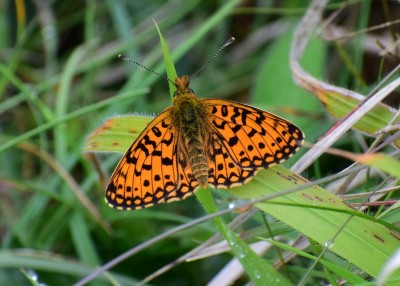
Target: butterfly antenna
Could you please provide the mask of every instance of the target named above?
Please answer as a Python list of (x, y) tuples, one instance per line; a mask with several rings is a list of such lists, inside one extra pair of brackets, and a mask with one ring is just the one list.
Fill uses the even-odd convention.
[(160, 74), (153, 70), (145, 66), (131, 58), (128, 57), (122, 54), (119, 54), (118, 57), (119, 58), (122, 60), (131, 62), (152, 73), (155, 74), (160, 77), (170, 82), (175, 85), (175, 83), (165, 76), (161, 74)]
[(222, 50), (231, 44), (236, 40), (234, 39), (236, 38), (232, 37), (225, 42), (210, 59), (204, 64), (203, 65), (199, 70), (192, 75), (190, 76), (190, 80), (192, 80), (194, 78), (207, 67), (209, 63), (215, 59), (221, 52)]

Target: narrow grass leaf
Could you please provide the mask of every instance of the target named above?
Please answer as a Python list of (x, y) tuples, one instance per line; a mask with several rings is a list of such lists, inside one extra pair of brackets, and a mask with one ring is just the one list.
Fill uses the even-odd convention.
[(374, 167), (391, 175), (400, 179), (400, 161), (397, 159), (389, 156), (382, 153), (377, 153), (373, 154), (365, 154), (358, 156), (356, 156), (356, 159), (360, 162), (369, 166)]
[(150, 122), (154, 118), (149, 116), (129, 115), (112, 117), (104, 121), (104, 123), (93, 131), (86, 139), (84, 149), (85, 152), (125, 152)]
[[(228, 242), (232, 250), (255, 285), (265, 285), (265, 283), (272, 285), (289, 285), (289, 282), (278, 272), (264, 260), (257, 255), (246, 243), (239, 239), (235, 233), (230, 229), (220, 217), (214, 219), (216, 226)], [(160, 35), (160, 39), (167, 72), (168, 78), (176, 79), (176, 72), (173, 61), (166, 43), (161, 34), (160, 30), (158, 29)], [(212, 213), (217, 211), (215, 204), (210, 191), (208, 190), (201, 190), (197, 192), (197, 197), (206, 211)], [(172, 97), (176, 88), (173, 86), (170, 92)]]
[[(313, 186), (300, 191), (280, 196), (271, 200), (256, 204), (257, 207), (288, 225), (322, 245), (330, 244), (337, 231), (341, 230), (339, 235), (330, 247), (331, 251), (339, 255), (374, 277), (378, 274), (381, 268), (391, 255), (400, 245), (400, 237), (392, 230), (363, 214), (359, 216), (356, 211), (347, 205), (339, 198), (318, 186)], [(233, 189), (231, 193), (244, 199), (255, 199), (269, 195), (273, 195), (308, 182), (305, 178), (295, 174), (281, 166), (276, 166), (267, 170), (261, 170), (254, 179), (242, 187)], [(355, 214), (348, 223), (344, 225), (353, 213)]]

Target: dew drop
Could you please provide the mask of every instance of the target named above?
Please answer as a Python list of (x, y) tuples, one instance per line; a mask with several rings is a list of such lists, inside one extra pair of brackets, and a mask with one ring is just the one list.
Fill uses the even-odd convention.
[(36, 272), (32, 270), (28, 270), (27, 273), (32, 280), (34, 281), (38, 281), (38, 276)]
[(333, 241), (332, 240), (328, 240), (324, 245), (325, 247), (329, 249), (332, 248), (333, 244)]

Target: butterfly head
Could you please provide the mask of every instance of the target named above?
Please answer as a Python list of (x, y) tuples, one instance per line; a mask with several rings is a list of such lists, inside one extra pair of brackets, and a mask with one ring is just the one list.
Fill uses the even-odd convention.
[(178, 97), (181, 95), (192, 95), (194, 98), (194, 91), (190, 88), (189, 87), (190, 81), (188, 76), (187, 75), (183, 75), (185, 76), (175, 78), (174, 86), (175, 85), (177, 89), (174, 93), (174, 98)]

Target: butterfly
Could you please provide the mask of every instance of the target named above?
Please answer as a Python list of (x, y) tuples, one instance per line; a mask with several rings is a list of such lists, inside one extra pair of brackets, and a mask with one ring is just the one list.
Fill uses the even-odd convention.
[(105, 200), (109, 206), (122, 210), (142, 209), (161, 203), (182, 200), (191, 195), (199, 188), (210, 186), (219, 189), (224, 189), (245, 184), (261, 169), (265, 169), (280, 163), (292, 156), (303, 145), (304, 133), (292, 123), (271, 113), (243, 104), (227, 100), (213, 99), (198, 99), (189, 85), (189, 76), (176, 77), (173, 105), (153, 119), (128, 149), (116, 167), (107, 185)]

